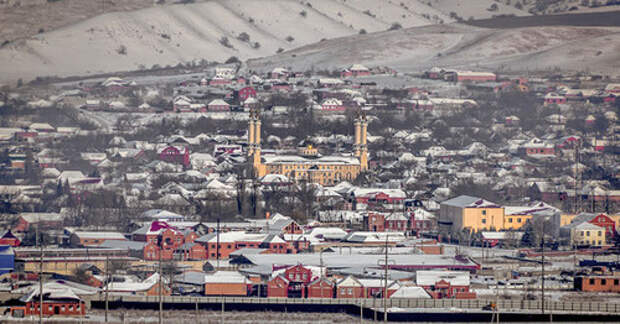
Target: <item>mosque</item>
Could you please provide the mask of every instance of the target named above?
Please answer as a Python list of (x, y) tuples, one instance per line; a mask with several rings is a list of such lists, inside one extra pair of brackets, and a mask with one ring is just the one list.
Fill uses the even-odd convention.
[(277, 174), (285, 176), (294, 181), (304, 180), (323, 185), (333, 185), (345, 180), (350, 181), (356, 179), (358, 175), (368, 169), (367, 127), (368, 123), (365, 113), (358, 113), (354, 123), (355, 131), (354, 152), (349, 155), (339, 155), (321, 156), (316, 148), (310, 145), (299, 149), (299, 155), (267, 155), (261, 156), (261, 125), (260, 114), (258, 110), (252, 109), (250, 113), (248, 136), (248, 156), (257, 177), (262, 177), (268, 174)]

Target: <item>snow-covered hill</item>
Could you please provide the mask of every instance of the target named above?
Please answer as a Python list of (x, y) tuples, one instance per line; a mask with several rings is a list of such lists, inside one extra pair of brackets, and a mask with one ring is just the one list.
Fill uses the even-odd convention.
[[(50, 76), (85, 75), (98, 73), (137, 69), (157, 65), (163, 66), (203, 59), (222, 62), (233, 56), (244, 59), (273, 55), (279, 50), (286, 50), (328, 39), (359, 34), (362, 29), (369, 33), (386, 30), (393, 26), (403, 28), (433, 24), (440, 22), (449, 23), (454, 21), (443, 13), (416, 0), (398, 1), (354, 0), (311, 0), (307, 1), (287, 0), (216, 0), (184, 5), (166, 5), (133, 11), (109, 13), (91, 18), (82, 22), (37, 35), (27, 40), (0, 47), (0, 82), (21, 79), (28, 80), (40, 76)], [(246, 33), (249, 39), (239, 40), (241, 33)]]
[(267, 70), (277, 66), (283, 66), (301, 70), (310, 68), (333, 69), (345, 67), (353, 63), (363, 63), (369, 65), (384, 65), (397, 68), (403, 71), (420, 71), (434, 66), (479, 69), (501, 69), (521, 71), (551, 69), (555, 68), (608, 73), (620, 70), (620, 28), (552, 26), (494, 30), (461, 25), (435, 25), (331, 40), (302, 47), (279, 55), (250, 60), (247, 67), (254, 70)]

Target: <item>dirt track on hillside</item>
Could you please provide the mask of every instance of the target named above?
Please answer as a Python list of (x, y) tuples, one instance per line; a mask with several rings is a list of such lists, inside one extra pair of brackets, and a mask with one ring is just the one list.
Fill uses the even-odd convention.
[(487, 19), (468, 21), (464, 21), (463, 23), (477, 27), (506, 29), (507, 28), (516, 28), (542, 26), (595, 26), (620, 27), (620, 11), (611, 11), (609, 12), (586, 13), (578, 14), (548, 15), (540, 16), (506, 17), (502, 17)]

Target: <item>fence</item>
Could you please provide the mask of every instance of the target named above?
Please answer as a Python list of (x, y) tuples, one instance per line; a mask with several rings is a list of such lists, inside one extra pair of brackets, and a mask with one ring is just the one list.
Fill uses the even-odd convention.
[[(167, 304), (252, 304), (307, 305), (349, 305), (358, 306), (362, 305), (366, 308), (382, 308), (384, 300), (368, 298), (280, 298), (225, 297), (197, 297), (175, 296), (163, 296), (162, 301)], [(454, 308), (459, 309), (471, 309), (480, 310), (491, 303), (496, 303), (499, 311), (520, 310), (541, 310), (543, 303), (539, 300), (534, 301), (526, 300), (501, 300), (497, 301), (480, 299), (421, 299), (399, 298), (388, 298), (386, 307), (411, 308), (446, 309)], [(570, 302), (544, 301), (545, 312), (562, 312), (583, 313), (587, 312), (620, 314), (620, 304), (597, 302)], [(117, 296), (112, 295), (108, 298), (112, 302), (159, 303), (159, 296)], [(102, 303), (106, 297), (97, 295), (87, 299)]]

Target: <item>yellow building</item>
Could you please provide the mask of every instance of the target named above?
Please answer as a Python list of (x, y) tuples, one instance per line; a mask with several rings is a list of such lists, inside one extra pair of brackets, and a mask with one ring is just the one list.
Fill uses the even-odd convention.
[(605, 228), (586, 222), (584, 222), (571, 228), (570, 234), (571, 244), (573, 246), (601, 246), (606, 244), (606, 232)]
[(503, 230), (516, 230), (520, 229), (535, 215), (550, 215), (561, 212), (560, 210), (544, 202), (532, 202), (528, 204), (519, 206), (504, 206), (504, 219)]
[(262, 177), (268, 174), (276, 174), (283, 175), (292, 180), (305, 180), (323, 185), (332, 185), (345, 180), (350, 181), (356, 179), (360, 172), (368, 170), (367, 127), (368, 123), (365, 114), (359, 114), (355, 121), (355, 130), (354, 151), (352, 155), (335, 156), (320, 156), (316, 148), (310, 146), (300, 149), (301, 155), (261, 155), (261, 123), (258, 111), (251, 109), (248, 134), (248, 152), (256, 177)]
[(466, 228), (472, 231), (489, 230), (493, 229), (498, 230), (504, 229), (504, 208), (492, 202), (480, 198), (463, 195), (445, 201), (440, 204), (440, 211), (439, 224), (440, 228), (454, 232), (459, 232)]

